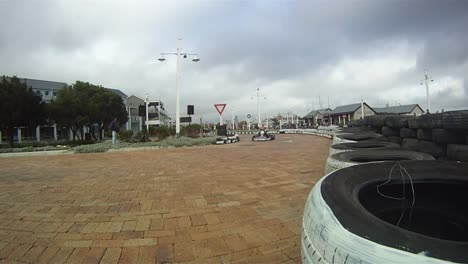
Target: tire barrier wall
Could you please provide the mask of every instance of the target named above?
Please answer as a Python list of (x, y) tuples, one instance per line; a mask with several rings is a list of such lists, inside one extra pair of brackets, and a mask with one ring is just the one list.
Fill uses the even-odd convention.
[[(285, 129), (280, 131), (284, 131), (284, 134), (297, 134), (312, 135), (324, 137), (331, 139), (332, 138), (334, 133), (332, 128), (325, 127), (321, 128), (316, 129)], [(251, 135), (256, 134), (259, 132), (257, 131), (251, 130), (253, 131), (237, 131), (235, 132), (241, 135)], [(279, 131), (268, 131), (269, 134), (281, 134), (281, 132)], [(203, 135), (208, 136), (213, 136), (217, 134), (213, 132), (214, 133), (206, 133)]]
[[(384, 135), (379, 140), (400, 144), (401, 148), (414, 151), (418, 151), (427, 153), (441, 160), (450, 160), (465, 161), (468, 154), (468, 123), (468, 110), (452, 111), (442, 113), (428, 114), (416, 117), (412, 116), (396, 115), (379, 115), (369, 116), (361, 120), (353, 120), (348, 123), (349, 128), (342, 129), (350, 131), (367, 130), (379, 131)], [(458, 150), (455, 153), (454, 149)]]

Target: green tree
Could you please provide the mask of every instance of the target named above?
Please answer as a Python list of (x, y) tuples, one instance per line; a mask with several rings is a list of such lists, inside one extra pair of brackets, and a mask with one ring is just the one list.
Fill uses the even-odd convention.
[(271, 119), (275, 126), (278, 126), (279, 125), (279, 121), (277, 117), (275, 117), (271, 118)]
[(46, 123), (46, 112), (45, 103), (42, 102), (41, 96), (35, 93), (32, 89), (22, 82), (16, 77), (8, 78), (3, 76), (0, 86), (0, 130), (5, 131), (11, 146), (13, 146), (14, 134), (14, 128), (17, 127), (24, 126), (35, 127)]
[[(51, 118), (57, 123), (72, 130), (73, 138), (77, 137), (82, 141), (84, 138), (82, 127), (87, 126), (94, 130), (94, 124), (98, 124), (100, 138), (102, 139), (102, 132), (110, 123), (115, 116), (122, 125), (128, 120), (127, 113), (125, 106), (121, 97), (102, 87), (88, 83), (78, 81), (74, 84), (59, 91), (57, 95), (57, 99), (51, 102), (50, 107)], [(94, 137), (94, 131), (90, 134)]]
[(99, 86), (98, 92), (94, 94), (90, 101), (90, 109), (93, 109), (93, 112), (91, 120), (98, 125), (99, 129), (99, 135), (102, 140), (102, 131), (106, 129), (110, 124), (114, 118), (118, 118), (117, 119), (121, 125), (128, 121), (128, 113), (121, 97), (114, 93)]

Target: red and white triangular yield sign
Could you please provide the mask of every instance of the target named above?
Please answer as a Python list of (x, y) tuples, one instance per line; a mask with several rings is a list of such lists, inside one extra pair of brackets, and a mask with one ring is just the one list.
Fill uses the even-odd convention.
[(216, 109), (219, 114), (219, 115), (223, 115), (222, 114), (225, 109), (227, 104), (214, 104), (214, 105)]

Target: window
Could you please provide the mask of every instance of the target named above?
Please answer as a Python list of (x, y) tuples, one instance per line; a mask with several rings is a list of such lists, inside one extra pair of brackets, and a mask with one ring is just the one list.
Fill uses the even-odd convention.
[(57, 92), (55, 90), (53, 93), (53, 96), (57, 96)]
[(45, 95), (48, 96), (49, 95), (49, 91), (45, 91)]

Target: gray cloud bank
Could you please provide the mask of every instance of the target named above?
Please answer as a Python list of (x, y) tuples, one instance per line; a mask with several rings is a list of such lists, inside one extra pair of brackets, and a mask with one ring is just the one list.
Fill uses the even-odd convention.
[(175, 51), (177, 37), (183, 37), (183, 50), (199, 52), (201, 60), (198, 64), (186, 60), (181, 63), (182, 105), (195, 104), (198, 113), (215, 120), (214, 103), (228, 103), (228, 116), (232, 110), (241, 117), (256, 111), (255, 100), (250, 99), (259, 87), (266, 98), (261, 105), (262, 113), (272, 115), (289, 111), (302, 114), (321, 105), (326, 107), (329, 100), (332, 107), (342, 104), (359, 102), (361, 97), (371, 105), (418, 103), (426, 108), (425, 87), (419, 85), (425, 68), (435, 80), (431, 85), (433, 110), (468, 108), (468, 39), (466, 31), (468, 24), (468, 1), (438, 1), (424, 0), (402, 1), (141, 1), (19, 1), (0, 1), (0, 74), (69, 82), (82, 80), (120, 89), (128, 94), (143, 96), (148, 92), (151, 98), (165, 100), (170, 112), (174, 113), (175, 81), (175, 58), (168, 57), (164, 64), (157, 61), (160, 52)]

